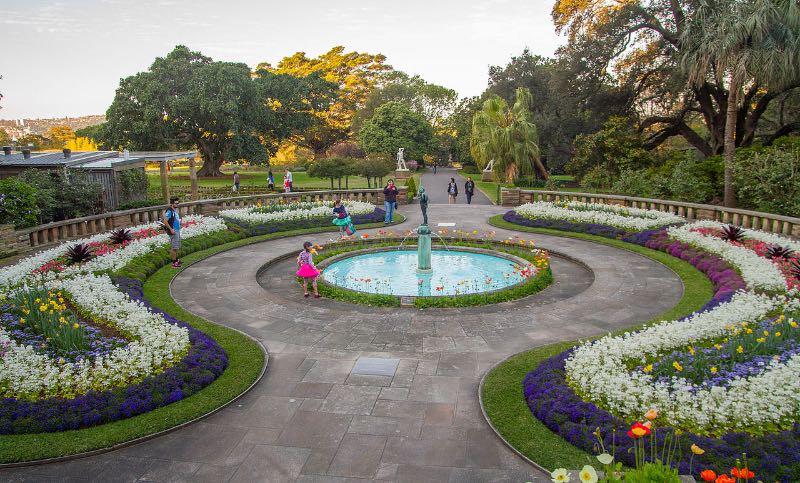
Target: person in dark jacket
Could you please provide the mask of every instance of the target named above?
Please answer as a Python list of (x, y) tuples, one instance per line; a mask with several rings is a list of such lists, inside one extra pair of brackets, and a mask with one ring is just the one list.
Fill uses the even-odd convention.
[(465, 184), (465, 192), (468, 205), (469, 204), (471, 204), (471, 199), (474, 193), (475, 185), (475, 184), (471, 177), (468, 177), (468, 178)]
[(394, 183), (393, 179), (389, 179), (387, 186), (383, 189), (384, 199), (384, 208), (386, 213), (385, 217), (384, 224), (388, 224), (392, 222), (393, 218), (393, 213), (396, 205), (397, 199), (398, 190)]
[(456, 202), (456, 198), (458, 194), (458, 190), (457, 185), (454, 178), (450, 178), (452, 179), (448, 185), (447, 191), (449, 196), (449, 204), (455, 204)]

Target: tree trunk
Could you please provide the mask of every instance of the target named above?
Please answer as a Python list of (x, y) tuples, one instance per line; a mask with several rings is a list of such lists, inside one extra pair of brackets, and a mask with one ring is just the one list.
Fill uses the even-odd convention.
[(345, 179), (345, 189), (349, 190), (349, 176), (346, 176)]
[(219, 177), (223, 175), (220, 168), (224, 160), (221, 153), (217, 153), (208, 145), (201, 144), (199, 147), (203, 160), (203, 167), (198, 171), (197, 176), (202, 177)]
[(338, 189), (340, 190), (342, 189), (341, 182), (342, 178), (340, 177), (338, 178), (337, 179), (338, 185)]
[(735, 208), (736, 204), (736, 199), (734, 175), (735, 152), (736, 148), (735, 141), (735, 136), (738, 113), (737, 106), (740, 87), (736, 82), (733, 75), (731, 75), (730, 90), (728, 98), (727, 113), (724, 141), (724, 206), (730, 208)]
[(334, 179), (332, 176), (330, 179), (331, 190), (334, 190)]

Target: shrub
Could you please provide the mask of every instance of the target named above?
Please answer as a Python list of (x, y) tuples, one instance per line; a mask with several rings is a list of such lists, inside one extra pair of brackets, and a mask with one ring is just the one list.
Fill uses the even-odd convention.
[(740, 207), (748, 209), (792, 216), (796, 216), (800, 211), (800, 149), (786, 142), (754, 154), (748, 157), (749, 153), (737, 154), (735, 169), (735, 176), (738, 200)]
[(132, 202), (145, 200), (147, 196), (148, 186), (148, 177), (143, 169), (132, 169), (120, 172), (117, 175), (120, 187), (119, 196), (119, 202)]
[(467, 165), (462, 168), (462, 173), (465, 174), (481, 174), (481, 172), (479, 168), (475, 165)]
[(50, 171), (35, 169), (26, 170), (19, 175), (19, 179), (33, 186), (36, 190), (37, 205), (40, 211), (38, 223), (46, 223), (96, 214), (102, 212), (102, 186), (91, 178), (87, 171), (71, 168), (67, 170), (54, 170)]
[(40, 216), (40, 209), (37, 203), (37, 192), (35, 187), (16, 178), (7, 178), (0, 181), (0, 224), (12, 224), (18, 227), (24, 227), (33, 226), (38, 223)]
[(413, 177), (406, 179), (405, 185), (408, 187), (407, 197), (409, 204), (413, 200), (416, 194), (418, 188), (417, 188), (415, 180)]

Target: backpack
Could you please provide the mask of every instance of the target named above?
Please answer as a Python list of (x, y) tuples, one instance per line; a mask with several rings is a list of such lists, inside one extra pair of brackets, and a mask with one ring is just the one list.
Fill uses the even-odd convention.
[(170, 207), (167, 211), (167, 217), (168, 225), (164, 225), (163, 227), (166, 232), (169, 232), (174, 226), (176, 217), (175, 215), (175, 211), (171, 208)]

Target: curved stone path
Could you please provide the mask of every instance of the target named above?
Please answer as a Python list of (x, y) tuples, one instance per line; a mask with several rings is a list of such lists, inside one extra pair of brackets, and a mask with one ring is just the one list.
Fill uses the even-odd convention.
[[(299, 250), (304, 239), (326, 244), (329, 234), (269, 241), (222, 253), (186, 268), (171, 285), (174, 298), (185, 308), (210, 320), (242, 330), (263, 342), (270, 352), (269, 370), (261, 382), (237, 403), (196, 424), (152, 440), (106, 454), (63, 463), (0, 471), (2, 481), (348, 481), (367, 480), (428, 482), (433, 481), (549, 481), (549, 477), (527, 464), (502, 444), (482, 418), (477, 394), (480, 378), (493, 364), (519, 351), (549, 343), (591, 336), (639, 323), (675, 305), (683, 294), (680, 279), (665, 266), (632, 252), (569, 238), (527, 234), (520, 236), (536, 239), (538, 246), (562, 253), (586, 266), (559, 259), (554, 260), (555, 285), (532, 297), (485, 308), (431, 310), (371, 308), (327, 300), (303, 299), (300, 289), (282, 282), (291, 266), (278, 264), (262, 276), (263, 288), (255, 278), (259, 269), (268, 259)], [(491, 230), (484, 220), (504, 210), (495, 206), (431, 205), (431, 225), (448, 221), (465, 230)], [(410, 217), (399, 229), (415, 228), (421, 218), (415, 206), (402, 209)], [(498, 240), (515, 234), (497, 229)]]

